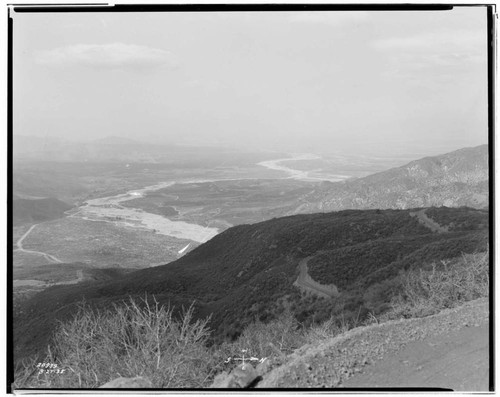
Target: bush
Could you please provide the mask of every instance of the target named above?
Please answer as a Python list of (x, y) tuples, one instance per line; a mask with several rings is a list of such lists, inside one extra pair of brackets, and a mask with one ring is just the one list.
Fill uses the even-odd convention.
[(213, 356), (205, 345), (209, 335), (207, 325), (208, 319), (193, 321), (193, 306), (183, 311), (182, 316), (177, 321), (173, 316), (173, 310), (159, 305), (155, 299), (152, 305), (145, 298), (139, 305), (131, 298), (128, 303), (117, 305), (107, 312), (92, 311), (87, 305), (81, 304), (78, 312), (72, 321), (61, 324), (53, 339), (53, 348), (48, 350), (45, 362), (57, 364), (58, 368), (65, 370), (64, 374), (44, 374), (27, 376), (30, 368), (20, 370), (15, 387), (32, 388), (94, 388), (118, 377), (128, 377), (143, 376), (149, 378), (155, 388), (198, 387), (207, 387), (213, 374)]
[(241, 351), (245, 350), (249, 356), (253, 356), (257, 358), (261, 358), (282, 357), (291, 353), (305, 343), (304, 336), (299, 324), (290, 310), (285, 309), (283, 313), (277, 318), (265, 324), (257, 320), (246, 327), (238, 339), (233, 342), (221, 344), (219, 353), (223, 357), (241, 356)]
[(408, 272), (403, 277), (403, 291), (398, 295), (394, 297), (391, 303), (392, 310), (386, 315), (390, 318), (401, 318), (421, 317), (436, 313), (443, 309), (454, 307), (471, 300), (488, 296), (489, 288), (489, 252), (465, 255), (454, 262), (448, 261), (441, 261), (441, 263), (434, 263), (431, 270), (424, 270)]
[(310, 326), (307, 330), (305, 334), (306, 343), (311, 344), (318, 344), (343, 333), (347, 332), (352, 326), (349, 321), (342, 318), (339, 321), (336, 317), (332, 316), (327, 320), (319, 324), (315, 324)]

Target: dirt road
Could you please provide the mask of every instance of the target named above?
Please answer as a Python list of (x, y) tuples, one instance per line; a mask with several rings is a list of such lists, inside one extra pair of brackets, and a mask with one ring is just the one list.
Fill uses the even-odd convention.
[(369, 365), (359, 374), (355, 375), (342, 384), (342, 387), (356, 388), (377, 387), (435, 387), (452, 389), (458, 391), (488, 391), (488, 357), (489, 353), (488, 340), (488, 324), (477, 327), (465, 327), (460, 330), (410, 343), (400, 351), (385, 358), (373, 365)]
[(332, 388), (345, 387), (440, 387), (460, 391), (488, 391), (489, 350), (488, 339), (489, 308), (487, 299), (481, 299), (466, 304), (460, 307), (446, 310), (436, 315), (418, 319), (399, 320), (357, 328), (317, 345), (304, 346), (288, 357), (286, 363), (266, 374), (257, 387), (269, 388), (324, 387)]
[(22, 251), (23, 249), (22, 243), (24, 240), (31, 232), (37, 225), (38, 224), (34, 224), (20, 237), (16, 244), (17, 245), (17, 249)]
[(418, 221), (426, 227), (430, 229), (431, 231), (439, 233), (444, 233), (448, 232), (448, 228), (442, 226), (427, 216), (424, 209), (414, 212), (410, 212), (410, 216), (415, 217), (416, 217)]
[(337, 289), (333, 286), (329, 286), (323, 285), (313, 280), (309, 275), (307, 266), (308, 262), (314, 256), (310, 256), (303, 259), (299, 262), (299, 268), (300, 272), (298, 277), (294, 284), (296, 286), (307, 291), (315, 294), (321, 297), (328, 298), (339, 295)]
[(16, 243), (17, 247), (16, 251), (22, 252), (30, 254), (42, 256), (48, 261), (54, 263), (61, 263), (63, 262), (54, 256), (43, 252), (31, 250), (24, 249), (22, 244), (24, 240), (32, 231), (38, 224), (34, 224), (24, 233)]

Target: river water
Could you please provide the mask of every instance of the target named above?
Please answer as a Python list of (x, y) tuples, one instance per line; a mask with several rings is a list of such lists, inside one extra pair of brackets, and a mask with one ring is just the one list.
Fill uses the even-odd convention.
[[(118, 226), (141, 228), (147, 230), (153, 230), (157, 233), (178, 238), (191, 240), (202, 243), (210, 239), (219, 233), (219, 229), (212, 227), (206, 227), (182, 221), (173, 221), (160, 215), (150, 213), (139, 209), (121, 206), (122, 202), (144, 196), (147, 192), (151, 192), (169, 187), (177, 183), (187, 184), (219, 181), (222, 179), (199, 179), (179, 182), (175, 181), (164, 182), (139, 189), (129, 191), (123, 194), (93, 199), (89, 200), (69, 216), (78, 217), (90, 221), (103, 221), (112, 223)], [(283, 171), (290, 178), (309, 180), (307, 171), (294, 170), (279, 163), (286, 161), (320, 159), (318, 155), (302, 154), (293, 157), (260, 162), (257, 165), (273, 170)]]
[[(135, 208), (125, 207), (120, 204), (125, 201), (141, 197), (150, 192), (166, 188), (178, 182), (165, 182), (140, 189), (132, 190), (126, 193), (113, 196), (99, 198), (88, 200), (85, 205), (79, 207), (78, 211), (71, 216), (79, 217), (91, 221), (101, 221), (110, 222), (118, 226), (134, 227), (149, 230), (153, 230), (157, 233), (183, 239), (187, 239), (202, 243), (213, 237), (219, 233), (218, 228), (205, 227), (195, 224), (182, 221), (173, 221), (160, 215), (154, 214)], [(193, 181), (183, 182), (184, 183), (208, 182), (208, 180)]]
[(305, 153), (307, 154), (298, 154), (291, 158), (285, 158), (267, 161), (259, 162), (258, 165), (274, 170), (282, 171), (288, 174), (288, 178), (305, 181), (325, 181), (336, 182), (344, 180), (350, 177), (349, 175), (333, 175), (329, 173), (328, 175), (323, 174), (317, 170), (312, 170), (308, 171), (295, 169), (283, 164), (284, 162), (289, 163), (293, 161), (314, 160), (322, 160), (321, 156)]

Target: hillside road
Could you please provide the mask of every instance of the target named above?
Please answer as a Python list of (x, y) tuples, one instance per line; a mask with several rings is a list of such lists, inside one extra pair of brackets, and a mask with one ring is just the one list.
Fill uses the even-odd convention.
[(416, 217), (419, 222), (423, 225), (429, 229), (434, 232), (440, 233), (444, 233), (448, 232), (448, 228), (442, 226), (427, 216), (427, 215), (425, 211), (427, 210), (423, 209), (415, 212), (410, 212), (410, 216), (415, 217)]
[(330, 286), (326, 286), (319, 283), (315, 281), (310, 277), (308, 273), (308, 269), (307, 265), (309, 260), (315, 256), (310, 256), (303, 259), (299, 262), (299, 268), (300, 272), (298, 277), (294, 284), (295, 285), (300, 288), (315, 294), (321, 297), (328, 298), (332, 297), (337, 295), (338, 293), (334, 287)]

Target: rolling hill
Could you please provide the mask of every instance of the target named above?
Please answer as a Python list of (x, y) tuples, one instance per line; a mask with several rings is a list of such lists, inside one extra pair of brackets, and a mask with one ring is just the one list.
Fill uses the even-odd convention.
[(19, 225), (25, 223), (34, 223), (43, 222), (59, 218), (64, 216), (64, 212), (72, 208), (71, 206), (66, 203), (55, 198), (31, 199), (25, 199), (19, 198), (13, 200), (13, 219), (14, 225)]
[(488, 206), (488, 145), (482, 145), (477, 147), (461, 149), (447, 154), (420, 159), (399, 167), (357, 179), (351, 179), (340, 182), (323, 182), (320, 187), (303, 197), (303, 203), (296, 208), (295, 213), (306, 213), (336, 211), (346, 209), (390, 208), (399, 209), (436, 206), (445, 206), (450, 207), (467, 206), (475, 208), (484, 208)]
[[(379, 313), (385, 311), (388, 302), (401, 284), (401, 271), (429, 267), (432, 262), (454, 258), (462, 254), (487, 250), (489, 211), (466, 208), (418, 208), (409, 210), (349, 210), (337, 212), (288, 216), (250, 225), (241, 225), (228, 229), (175, 262), (118, 276), (111, 281), (82, 283), (78, 285), (51, 287), (22, 303), (15, 315), (14, 343), (16, 360), (39, 353), (45, 349), (58, 320), (68, 319), (74, 314), (76, 305), (83, 299), (94, 307), (104, 310), (129, 297), (155, 296), (160, 303), (173, 305), (178, 308), (195, 302), (196, 315), (201, 318), (210, 315), (214, 341), (236, 337), (250, 323), (256, 320), (268, 321), (288, 307), (303, 324), (322, 321), (332, 315), (341, 313), (345, 318), (366, 316), (369, 311)], [(299, 274), (299, 265), (306, 257), (309, 262), (309, 273), (316, 282), (323, 284), (336, 284), (339, 294), (327, 299), (302, 292), (294, 284)], [(414, 215), (418, 212), (440, 224), (445, 232), (436, 232)]]

